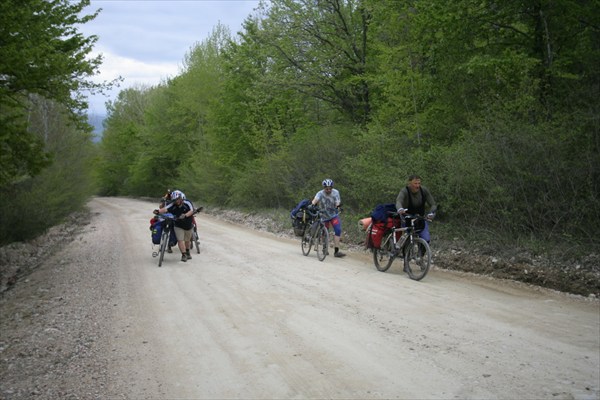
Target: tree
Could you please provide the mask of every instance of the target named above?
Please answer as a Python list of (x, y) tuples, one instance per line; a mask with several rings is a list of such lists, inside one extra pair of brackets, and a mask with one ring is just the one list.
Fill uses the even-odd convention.
[(28, 240), (35, 237), (52, 226), (64, 221), (66, 216), (81, 209), (94, 191), (93, 182), (90, 178), (92, 163), (96, 154), (91, 132), (83, 132), (75, 127), (63, 106), (39, 96), (31, 96), (31, 105), (29, 115), (29, 129), (44, 138), (45, 148), (54, 155), (52, 163), (37, 175), (9, 185), (0, 191), (0, 202), (9, 212), (4, 212), (0, 218), (0, 245), (16, 241)]
[(302, 94), (308, 95), (324, 102), (343, 113), (349, 120), (362, 125), (370, 119), (370, 91), (365, 75), (367, 71), (367, 49), (370, 14), (361, 0), (274, 0), (264, 9), (267, 16), (262, 22), (255, 39), (269, 49), (270, 57), (270, 73), (275, 74), (279, 77), (279, 85), (283, 88), (290, 88)]
[(100, 158), (97, 163), (95, 171), (101, 195), (123, 195), (130, 194), (127, 187), (131, 177), (132, 169), (138, 159), (154, 149), (158, 145), (143, 139), (146, 124), (145, 119), (149, 101), (149, 88), (141, 86), (135, 88), (131, 88), (121, 91), (115, 101), (109, 103), (108, 112), (102, 141), (100, 145)]
[(37, 95), (62, 105), (80, 129), (86, 126), (81, 112), (88, 107), (81, 90), (101, 90), (110, 85), (93, 83), (88, 79), (96, 73), (101, 62), (101, 55), (94, 58), (88, 57), (98, 37), (86, 37), (77, 31), (76, 25), (85, 23), (95, 18), (100, 10), (89, 15), (79, 16), (83, 9), (90, 4), (89, 0), (72, 1), (68, 0), (2, 0), (0, 4), (0, 169), (0, 187), (38, 173), (50, 163), (50, 154), (45, 147), (43, 138), (36, 135), (29, 129), (28, 122), (31, 95)]

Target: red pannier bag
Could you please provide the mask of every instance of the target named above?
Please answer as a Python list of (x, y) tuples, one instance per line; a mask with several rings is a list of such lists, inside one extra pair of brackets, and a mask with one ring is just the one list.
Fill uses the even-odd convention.
[[(401, 222), (399, 218), (391, 218), (391, 217), (387, 219), (387, 222), (376, 222), (370, 224), (367, 230), (367, 235), (365, 244), (366, 248), (370, 249), (375, 248), (380, 249), (382, 239), (385, 233), (391, 229), (396, 227), (400, 227)], [(399, 237), (400, 232), (396, 233)]]

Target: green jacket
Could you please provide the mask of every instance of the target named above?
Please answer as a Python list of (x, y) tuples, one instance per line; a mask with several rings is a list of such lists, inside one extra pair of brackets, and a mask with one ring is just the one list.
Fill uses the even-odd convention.
[(396, 200), (396, 209), (404, 208), (409, 210), (407, 211), (412, 214), (416, 214), (425, 215), (426, 204), (430, 207), (429, 213), (435, 213), (437, 209), (437, 205), (429, 190), (425, 187), (421, 185), (420, 191), (415, 194), (411, 193), (408, 187), (404, 187), (399, 193)]

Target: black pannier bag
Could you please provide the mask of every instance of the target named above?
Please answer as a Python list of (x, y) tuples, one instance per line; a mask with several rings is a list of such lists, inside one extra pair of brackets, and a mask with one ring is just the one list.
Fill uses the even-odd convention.
[(306, 228), (310, 221), (310, 217), (307, 211), (307, 207), (311, 204), (309, 200), (304, 199), (298, 203), (291, 212), (290, 215), (292, 221), (292, 225), (294, 232), (295, 236), (303, 236)]

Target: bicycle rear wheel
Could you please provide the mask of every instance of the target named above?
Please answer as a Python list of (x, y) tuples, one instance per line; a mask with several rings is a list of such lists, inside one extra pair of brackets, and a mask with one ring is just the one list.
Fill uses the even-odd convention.
[(170, 238), (170, 234), (169, 230), (165, 226), (161, 235), (161, 238), (159, 250), (159, 259), (158, 266), (161, 267), (164, 257), (165, 251), (168, 245)]
[(301, 238), (301, 246), (302, 252), (304, 256), (308, 256), (312, 247), (311, 227), (306, 227), (303, 234)]
[(419, 281), (424, 278), (429, 271), (431, 260), (431, 251), (428, 243), (423, 238), (414, 238), (411, 242), (407, 244), (405, 248), (404, 265), (405, 270), (411, 279)]
[(197, 228), (194, 226), (192, 234), (191, 248), (193, 249), (194, 245), (195, 246), (197, 254), (200, 254), (201, 250), (199, 238), (197, 231)]
[(377, 270), (383, 272), (388, 270), (392, 264), (395, 258), (395, 253), (394, 249), (393, 236), (394, 232), (393, 231), (385, 235), (382, 239), (381, 246), (382, 247), (373, 249), (373, 256), (374, 264)]
[(325, 225), (321, 225), (318, 230), (316, 235), (316, 243), (315, 243), (317, 254), (319, 261), (323, 261), (328, 254), (329, 238), (329, 232)]

